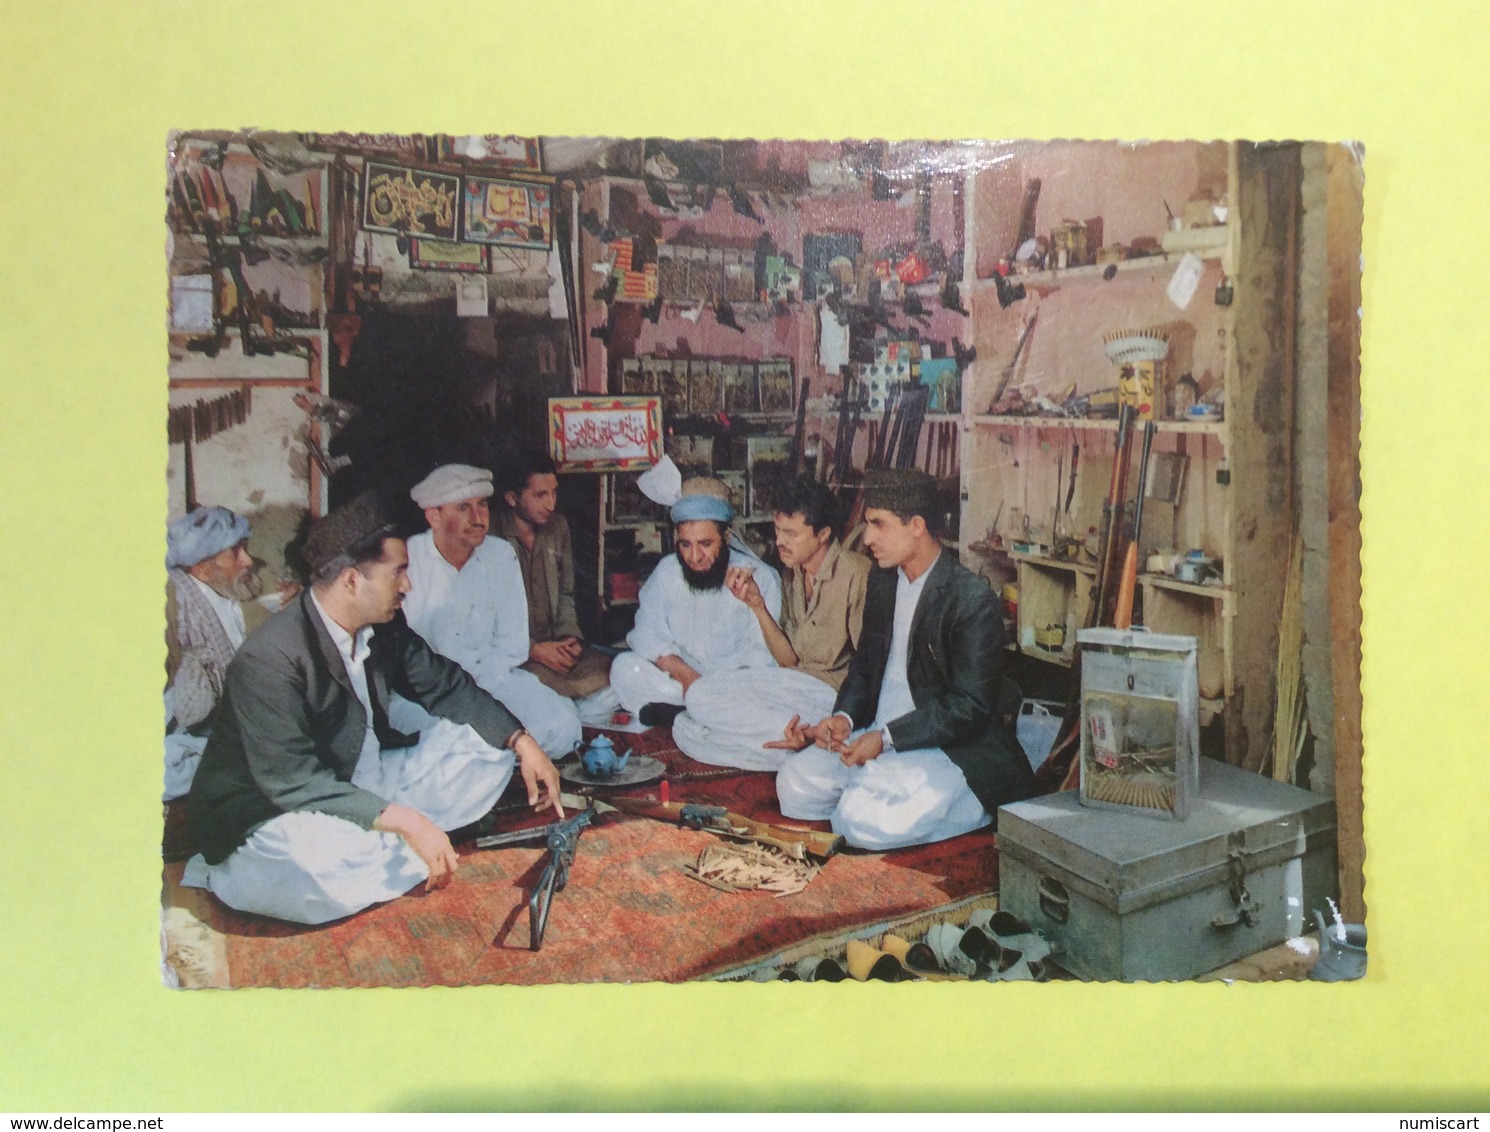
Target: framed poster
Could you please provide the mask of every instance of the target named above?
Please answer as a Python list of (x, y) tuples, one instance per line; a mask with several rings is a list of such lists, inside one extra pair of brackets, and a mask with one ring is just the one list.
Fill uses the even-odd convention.
[(363, 180), (363, 204), (361, 225), (364, 229), (400, 235), (416, 235), (453, 242), (457, 235), (457, 204), (460, 194), (460, 179), (458, 175), (428, 171), (368, 161), (365, 166)]
[(652, 396), (630, 397), (570, 397), (549, 399), (549, 432), (551, 456), (560, 472), (641, 471), (653, 466), (662, 456), (662, 414), (660, 397)]
[(547, 249), (552, 241), (551, 192), (547, 184), (467, 176), (465, 180), (461, 216), (463, 241), (535, 249)]
[(491, 254), (489, 245), (458, 243), (427, 239), (411, 238), (409, 242), (408, 262), (411, 269), (468, 273), (491, 273)]

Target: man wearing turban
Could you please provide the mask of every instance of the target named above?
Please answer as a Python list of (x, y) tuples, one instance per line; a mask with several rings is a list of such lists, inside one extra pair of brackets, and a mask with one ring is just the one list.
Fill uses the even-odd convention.
[[(257, 596), (251, 583), (254, 561), (246, 549), (251, 527), (245, 518), (223, 507), (198, 507), (169, 525), (166, 563), (168, 570), (166, 621), (167, 665), (166, 709), (167, 725), (164, 800), (181, 797), (188, 791), (221, 695), (227, 666), (248, 633), (244, 604)], [(300, 589), (293, 582), (281, 586), (280, 600), (286, 600)]]
[(611, 686), (626, 709), (635, 713), (644, 725), (669, 725), (682, 710), (688, 688), (704, 674), (777, 665), (754, 613), (724, 585), (730, 570), (752, 571), (766, 608), (774, 619), (782, 612), (780, 579), (759, 559), (729, 544), (729, 525), (735, 516), (727, 485), (715, 479), (699, 478), (682, 483), (682, 494), (671, 507), (676, 553), (661, 560), (641, 590), (635, 625), (627, 639), (629, 650), (616, 656), (611, 668)]

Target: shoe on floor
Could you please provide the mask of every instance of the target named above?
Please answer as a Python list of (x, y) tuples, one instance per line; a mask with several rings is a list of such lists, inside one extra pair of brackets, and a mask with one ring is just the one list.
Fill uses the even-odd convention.
[(685, 709), (683, 705), (675, 705), (655, 702), (644, 705), (637, 714), (638, 719), (644, 726), (652, 727), (665, 726), (670, 727), (678, 715), (682, 714)]

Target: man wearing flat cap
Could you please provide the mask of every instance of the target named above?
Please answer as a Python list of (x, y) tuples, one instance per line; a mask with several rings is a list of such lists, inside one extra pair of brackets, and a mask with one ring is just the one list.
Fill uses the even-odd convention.
[[(446, 832), (483, 817), (505, 788), (517, 763), (532, 806), (561, 812), (558, 774), (546, 754), (509, 711), (480, 688), (458, 664), (437, 654), (408, 626), (399, 609), (410, 589), (406, 548), (376, 497), (369, 493), (332, 512), (313, 527), (304, 548), (312, 585), (247, 640), (228, 668), (217, 719), (189, 795), (189, 828), (202, 851), (187, 864), (182, 883), (208, 889), (233, 909), (311, 925), (344, 917), (424, 883), (427, 890), (448, 885), (459, 863)], [(395, 693), (438, 718), (422, 735), (403, 734), (390, 725), (387, 706)]]
[(682, 711), (687, 691), (703, 674), (776, 665), (754, 612), (724, 585), (730, 570), (753, 571), (764, 605), (774, 619), (781, 617), (780, 579), (759, 559), (729, 544), (729, 524), (735, 517), (727, 485), (715, 479), (699, 478), (682, 483), (682, 494), (671, 508), (676, 553), (661, 560), (641, 590), (635, 625), (627, 639), (629, 650), (618, 655), (611, 666), (611, 685), (623, 705), (647, 725), (669, 724)]
[(803, 749), (784, 764), (776, 780), (781, 812), (796, 819), (825, 820), (853, 846), (881, 850), (942, 840), (989, 824), (998, 806), (1029, 797), (1036, 791), (1027, 759), (996, 711), (1002, 677), (1004, 636), (993, 592), (940, 547), (941, 513), (933, 479), (918, 470), (870, 470), (865, 492), (866, 546), (880, 568), (870, 576), (861, 638), (831, 715), (815, 725), (790, 729), (788, 739)]
[[(185, 796), (199, 761), (222, 690), (228, 664), (250, 630), (267, 616), (267, 609), (253, 602), (257, 595), (252, 584), (253, 559), (246, 550), (251, 527), (245, 518), (223, 507), (199, 507), (174, 521), (168, 529), (166, 633), (167, 661), (165, 771), (164, 801)], [(283, 583), (278, 597), (286, 601), (300, 589), (293, 583)]]
[[(521, 567), (511, 544), (499, 537), (490, 537), (489, 500), (494, 490), (491, 471), (463, 464), (447, 464), (435, 470), (413, 487), (409, 495), (422, 510), (430, 529), (408, 540), (409, 576), (414, 589), (404, 607), (410, 625), (439, 653), (457, 662), (487, 691), (519, 718), (545, 750), (562, 756), (580, 743), (581, 725), (574, 703), (522, 669), (530, 653), (527, 597)], [(419, 715), (403, 716), (402, 707), (395, 717), (401, 727), (419, 727)]]

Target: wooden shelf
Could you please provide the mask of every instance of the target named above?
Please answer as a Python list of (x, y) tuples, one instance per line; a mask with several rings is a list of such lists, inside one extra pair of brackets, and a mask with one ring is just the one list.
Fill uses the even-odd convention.
[(1139, 576), (1139, 582), (1160, 589), (1199, 596), (1223, 602), (1229, 598), (1231, 591), (1223, 585), (1200, 585), (1181, 582), (1166, 575), (1144, 573)]
[[(1069, 428), (1088, 430), (1115, 431), (1116, 418), (1078, 418), (1023, 416), (992, 414), (973, 414), (970, 419), (976, 427)], [(1155, 422), (1157, 432), (1178, 433), (1223, 436), (1226, 432), (1226, 421), (1159, 420)], [(1135, 430), (1141, 432), (1144, 422), (1139, 421), (1134, 424)]]
[[(1117, 268), (1114, 280), (1127, 276), (1152, 274), (1167, 266), (1172, 267), (1188, 252), (1175, 251), (1122, 261), (1112, 264), (1096, 264), (1023, 273), (1012, 273), (1007, 278), (1007, 283), (1031, 285), (1056, 285), (1066, 282), (1104, 281), (1104, 275), (1112, 266)], [(1205, 261), (1220, 261), (1224, 255), (1221, 246), (1195, 250), (1194, 255)], [(975, 279), (971, 285), (975, 294), (995, 290), (997, 286), (997, 279)]]
[(1073, 560), (1055, 558), (1008, 550), (1008, 556), (1015, 561), (1027, 563), (1034, 566), (1054, 569), (1096, 576), (1096, 566)]

